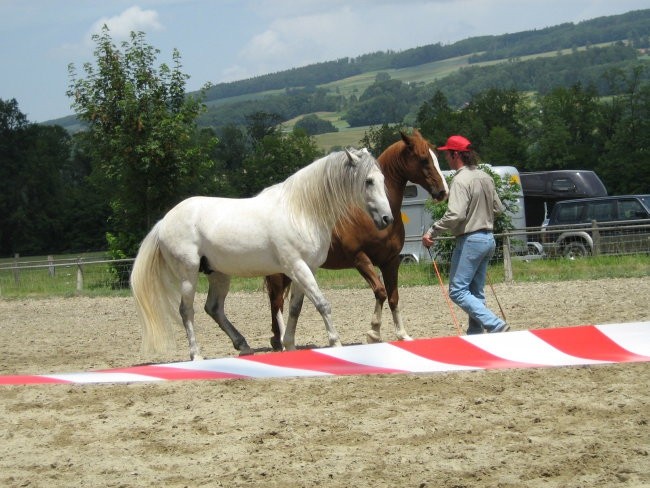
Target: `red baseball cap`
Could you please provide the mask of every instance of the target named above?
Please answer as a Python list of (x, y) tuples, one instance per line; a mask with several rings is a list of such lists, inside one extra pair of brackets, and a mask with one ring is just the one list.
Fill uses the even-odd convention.
[(447, 140), (445, 145), (436, 149), (443, 151), (446, 150), (465, 152), (470, 150), (469, 146), (472, 145), (470, 141), (464, 137), (460, 135), (451, 135)]

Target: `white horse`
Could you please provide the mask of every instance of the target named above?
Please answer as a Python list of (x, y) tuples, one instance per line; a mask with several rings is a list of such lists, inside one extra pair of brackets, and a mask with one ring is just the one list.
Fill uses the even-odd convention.
[(187, 336), (192, 360), (202, 359), (194, 332), (194, 300), (199, 272), (206, 273), (209, 284), (208, 296), (204, 309), (230, 338), (241, 355), (253, 352), (244, 338), (225, 316), (224, 305), (232, 276), (264, 276), (282, 272), (293, 280), (290, 316), (282, 338), (286, 349), (294, 349), (294, 331), (304, 296), (308, 297), (322, 316), (331, 346), (341, 346), (339, 336), (332, 322), (330, 305), (321, 292), (314, 277), (315, 270), (325, 261), (336, 221), (346, 218), (351, 207), (364, 208), (379, 229), (387, 227), (393, 220), (384, 184), (384, 177), (376, 161), (366, 149), (332, 153), (299, 170), (283, 182), (266, 189), (255, 197), (243, 199), (196, 197), (186, 199), (170, 210), (152, 229), (142, 242), (131, 273), (131, 286), (143, 328), (143, 344), (145, 351), (165, 351), (172, 345), (173, 323), (177, 321), (179, 311)]

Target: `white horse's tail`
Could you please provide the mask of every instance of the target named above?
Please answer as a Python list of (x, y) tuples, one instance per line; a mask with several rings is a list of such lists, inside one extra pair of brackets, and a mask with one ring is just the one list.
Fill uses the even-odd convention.
[(173, 276), (161, 252), (159, 244), (159, 229), (162, 222), (158, 222), (149, 233), (142, 242), (134, 263), (131, 275), (131, 286), (142, 327), (143, 348), (144, 352), (164, 352), (174, 349), (174, 324), (178, 322), (178, 304), (180, 300), (180, 291), (172, 286)]

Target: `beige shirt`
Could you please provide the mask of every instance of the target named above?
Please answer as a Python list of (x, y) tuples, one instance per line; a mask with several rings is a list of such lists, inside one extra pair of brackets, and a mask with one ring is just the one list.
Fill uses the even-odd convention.
[(479, 230), (494, 230), (494, 214), (504, 212), (504, 207), (498, 196), (491, 176), (474, 166), (462, 166), (453, 178), (450, 187), (448, 203), (448, 208), (443, 217), (434, 223), (428, 232), (433, 238), (447, 231), (451, 232), (454, 236), (458, 236)]

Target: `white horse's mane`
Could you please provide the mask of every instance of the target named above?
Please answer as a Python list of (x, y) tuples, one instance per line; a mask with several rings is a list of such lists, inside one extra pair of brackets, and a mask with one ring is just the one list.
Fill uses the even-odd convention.
[(356, 158), (356, 162), (350, 162), (348, 156), (345, 151), (331, 153), (296, 172), (281, 184), (282, 197), (286, 204), (286, 208), (296, 223), (308, 221), (319, 224), (331, 229), (338, 220), (346, 218), (352, 207), (364, 208), (364, 186), (367, 177), (374, 167), (379, 171), (379, 166), (373, 156), (365, 148), (360, 150), (354, 149), (347, 150)]

